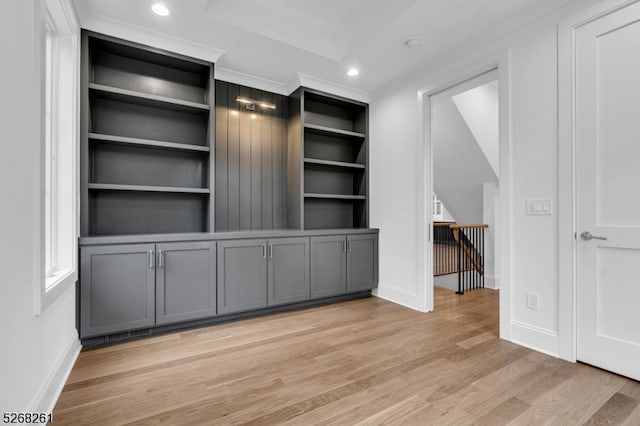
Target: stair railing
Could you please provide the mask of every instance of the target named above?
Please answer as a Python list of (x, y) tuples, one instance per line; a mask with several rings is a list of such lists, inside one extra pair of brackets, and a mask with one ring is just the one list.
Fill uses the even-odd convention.
[(434, 227), (434, 276), (458, 273), (458, 287), (457, 294), (463, 294), (467, 291), (484, 288), (484, 231), (488, 224), (473, 224), (439, 223), (435, 222)]

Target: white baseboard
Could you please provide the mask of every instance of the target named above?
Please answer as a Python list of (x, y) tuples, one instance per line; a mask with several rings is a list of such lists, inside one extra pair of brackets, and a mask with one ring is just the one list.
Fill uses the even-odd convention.
[(56, 364), (53, 370), (36, 395), (31, 406), (30, 412), (38, 412), (51, 413), (71, 372), (82, 347), (75, 329), (70, 339), (64, 352)]
[(423, 312), (418, 306), (418, 297), (416, 293), (403, 289), (382, 284), (372, 291), (373, 295), (389, 301), (417, 311)]
[(498, 283), (497, 279), (495, 275), (485, 275), (485, 288), (494, 289), (498, 289)]
[(514, 343), (542, 353), (555, 357), (559, 357), (558, 352), (558, 333), (551, 330), (533, 326), (516, 321), (511, 321), (511, 341)]

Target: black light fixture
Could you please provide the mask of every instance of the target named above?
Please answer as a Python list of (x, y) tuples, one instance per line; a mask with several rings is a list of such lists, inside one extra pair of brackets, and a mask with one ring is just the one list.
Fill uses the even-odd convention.
[(238, 96), (236, 99), (237, 102), (244, 104), (246, 109), (253, 111), (256, 109), (256, 105), (260, 106), (260, 107), (272, 109), (276, 109), (276, 105), (272, 103), (261, 101), (256, 100)]

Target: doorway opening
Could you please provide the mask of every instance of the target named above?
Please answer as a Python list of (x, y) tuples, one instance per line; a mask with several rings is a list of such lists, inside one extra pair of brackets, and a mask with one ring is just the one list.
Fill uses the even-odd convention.
[(495, 275), (496, 266), (495, 251), (496, 211), (499, 195), (499, 99), (498, 72), (494, 69), (430, 96), (430, 136), (433, 161), (433, 194), (432, 234), (434, 286), (455, 291), (459, 294), (484, 288), (497, 289)]
[(445, 291), (459, 292), (461, 298), (474, 293), (490, 294), (498, 303), (499, 316), (494, 312), (493, 317), (499, 320), (499, 333), (501, 338), (510, 340), (509, 289), (509, 225), (510, 221), (509, 194), (509, 112), (508, 105), (507, 52), (503, 53), (491, 64), (476, 68), (477, 72), (461, 74), (460, 79), (446, 80), (421, 94), (424, 123), (424, 184), (421, 188), (425, 202), (422, 217), (424, 229), (424, 283), (428, 310), (438, 309), (438, 295)]

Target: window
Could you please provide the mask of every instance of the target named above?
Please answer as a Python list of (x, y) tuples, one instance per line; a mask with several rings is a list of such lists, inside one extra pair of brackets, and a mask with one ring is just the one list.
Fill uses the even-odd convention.
[(78, 183), (77, 150), (79, 134), (78, 124), (79, 48), (78, 25), (70, 0), (47, 0), (45, 18), (43, 22), (43, 91), (42, 124), (43, 128), (42, 201), (42, 236), (43, 276), (40, 294), (40, 311), (76, 282), (77, 276), (77, 252), (78, 218), (77, 199)]
[[(45, 162), (44, 166), (45, 182), (45, 199), (44, 203), (45, 211), (45, 277), (50, 278), (55, 276), (58, 265), (56, 259), (56, 217), (56, 164), (57, 138), (55, 134), (56, 114), (57, 109), (53, 105), (57, 97), (56, 73), (57, 69), (55, 62), (57, 58), (56, 45), (56, 33), (54, 21), (48, 12), (45, 23)], [(53, 280), (47, 280), (47, 288), (51, 286)]]

